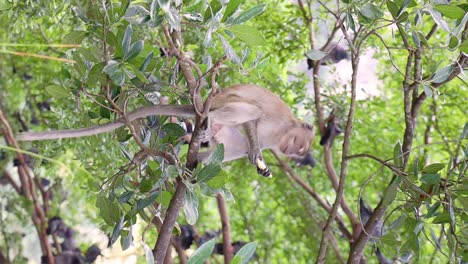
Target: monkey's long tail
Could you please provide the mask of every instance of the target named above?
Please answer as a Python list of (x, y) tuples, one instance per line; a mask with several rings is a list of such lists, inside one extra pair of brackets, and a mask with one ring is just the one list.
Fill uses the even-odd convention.
[[(126, 124), (122, 121), (115, 122), (103, 125), (85, 128), (48, 131), (42, 132), (26, 132), (20, 133), (17, 137), (17, 141), (24, 141), (45, 140), (67, 138), (72, 138), (90, 136), (112, 131)], [(131, 122), (137, 119), (143, 118), (154, 115), (155, 115), (186, 117), (194, 117), (195, 115), (194, 107), (190, 105), (154, 105), (152, 106), (147, 106), (139, 108), (127, 114), (126, 117), (127, 122)]]

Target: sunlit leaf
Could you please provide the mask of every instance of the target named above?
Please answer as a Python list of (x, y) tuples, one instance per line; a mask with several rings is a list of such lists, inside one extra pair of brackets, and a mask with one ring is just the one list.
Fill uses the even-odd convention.
[(377, 19), (383, 17), (383, 11), (377, 6), (373, 4), (367, 4), (359, 9), (360, 13), (365, 17), (371, 19)]
[(186, 135), (187, 133), (181, 126), (175, 123), (168, 123), (164, 125), (163, 125), (161, 129), (163, 131), (167, 133), (168, 135), (176, 137), (180, 137)]
[(433, 8), (438, 11), (444, 16), (454, 19), (460, 19), (464, 17), (465, 13), (465, 11), (461, 8), (457, 6), (453, 5), (447, 5), (443, 4), (445, 5), (437, 5)]
[(253, 7), (247, 10), (242, 13), (237, 17), (232, 20), (231, 24), (241, 24), (259, 15), (264, 12), (266, 8), (266, 4), (260, 4), (258, 5)]
[(199, 214), (198, 207), (198, 200), (195, 193), (191, 191), (187, 190), (185, 198), (184, 209), (184, 213), (188, 224), (193, 225), (197, 222)]
[(242, 264), (247, 264), (255, 252), (257, 246), (257, 242), (250, 242), (245, 245), (239, 250), (235, 256), (240, 256), (242, 259)]
[(128, 52), (124, 58), (124, 61), (126, 61), (130, 60), (135, 57), (139, 55), (143, 49), (144, 45), (144, 44), (143, 40), (139, 40), (137, 41), (131, 45)]
[(215, 176), (221, 171), (221, 166), (218, 164), (208, 164), (200, 170), (197, 176), (197, 182), (204, 182), (208, 181)]
[(424, 167), (422, 171), (426, 173), (436, 173), (445, 168), (446, 166), (446, 164), (440, 163), (435, 163), (428, 165)]
[(240, 64), (241, 61), (239, 57), (235, 51), (226, 39), (219, 34), (218, 33), (218, 37), (221, 39), (223, 48), (226, 55), (232, 62), (236, 64)]
[(65, 87), (58, 85), (50, 85), (45, 88), (47, 93), (53, 97), (58, 99), (61, 98), (65, 98), (70, 97), (70, 93)]
[(203, 264), (208, 258), (212, 253), (214, 249), (215, 243), (216, 238), (214, 238), (205, 243), (195, 251), (191, 257), (187, 260), (187, 264)]
[(221, 164), (224, 158), (224, 144), (217, 144), (215, 148), (211, 153), (208, 163), (213, 164)]
[(241, 4), (244, 3), (245, 0), (230, 0), (228, 3), (224, 12), (224, 15), (221, 21), (224, 22), (233, 14), (236, 12)]
[(424, 83), (421, 84), (425, 93), (427, 97), (431, 98), (433, 96), (433, 92), (431, 87), (428, 85)]
[(124, 56), (128, 56), (127, 55), (129, 51), (132, 38), (133, 31), (131, 25), (128, 25), (125, 31), (124, 36), (122, 40), (122, 45)]
[(154, 192), (154, 193), (147, 197), (142, 199), (137, 200), (137, 210), (141, 210), (145, 208), (151, 204), (155, 201), (159, 194), (158, 192)]
[(393, 152), (393, 160), (396, 166), (400, 167), (400, 169), (403, 165), (403, 154), (401, 144), (398, 142), (399, 143), (395, 144)]
[(251, 46), (255, 46), (264, 45), (266, 44), (266, 41), (260, 32), (255, 28), (249, 26), (241, 25), (234, 25), (226, 29), (233, 33), (234, 36), (238, 38), (242, 41)]
[(427, 173), (429, 174), (424, 174), (420, 179), (421, 182), (426, 184), (431, 185), (437, 184), (439, 183), (441, 179), (440, 174), (434, 173)]
[(124, 222), (125, 217), (123, 216), (122, 216), (119, 221), (115, 226), (112, 233), (110, 240), (110, 245), (113, 245), (117, 240), (121, 233)]
[(447, 80), (453, 70), (453, 66), (451, 65), (447, 65), (449, 66), (446, 66), (437, 71), (432, 78), (432, 82), (437, 83), (441, 83)]
[(85, 31), (73, 31), (69, 33), (63, 38), (63, 44), (81, 44), (83, 40), (87, 35), (88, 33)]

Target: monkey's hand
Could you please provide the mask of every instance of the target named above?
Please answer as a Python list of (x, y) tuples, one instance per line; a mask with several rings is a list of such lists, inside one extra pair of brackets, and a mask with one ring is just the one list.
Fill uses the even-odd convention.
[(261, 153), (259, 149), (258, 151), (250, 151), (248, 154), (249, 161), (257, 167), (257, 173), (265, 177), (271, 178), (272, 176), (270, 169), (269, 169), (264, 161)]
[(258, 158), (257, 157), (256, 163), (257, 169), (257, 173), (265, 177), (272, 178), (272, 176), (271, 172), (267, 166), (266, 165), (264, 161)]

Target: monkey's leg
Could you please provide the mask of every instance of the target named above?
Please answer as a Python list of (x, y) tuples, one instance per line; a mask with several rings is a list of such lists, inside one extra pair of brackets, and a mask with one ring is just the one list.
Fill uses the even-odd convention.
[(210, 118), (212, 118), (212, 122), (218, 124), (232, 126), (243, 124), (250, 121), (256, 120), (260, 118), (263, 112), (261, 108), (256, 105), (250, 103), (242, 102), (231, 102), (227, 103), (222, 107), (214, 110), (209, 113)]
[(263, 158), (261, 150), (259, 144), (257, 129), (257, 120), (247, 122), (243, 125), (245, 130), (249, 145), (248, 157), (251, 163), (257, 166), (257, 172), (263, 176), (268, 177), (272, 177), (271, 171), (266, 165)]

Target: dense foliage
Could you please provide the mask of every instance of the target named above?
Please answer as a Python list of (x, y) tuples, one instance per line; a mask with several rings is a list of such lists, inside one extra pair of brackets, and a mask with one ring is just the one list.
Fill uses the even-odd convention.
[[(57, 241), (66, 241), (62, 234), (51, 232), (51, 220), (58, 216), (74, 231), (75, 244), (83, 252), (97, 242), (103, 251), (102, 260), (110, 259), (116, 251), (104, 250), (108, 239), (86, 240), (83, 225), (99, 228), (109, 239), (109, 244), (136, 255), (138, 262), (152, 262), (165, 258), (164, 229), (172, 237), (173, 261), (167, 255), (164, 263), (187, 263), (201, 263), (211, 255), (216, 242), (223, 243), (222, 235), (202, 245), (191, 246), (196, 252), (182, 250), (178, 236), (187, 224), (193, 225), (200, 236), (221, 229), (223, 222), (231, 241), (242, 241), (244, 246), (232, 260), (225, 256), (224, 263), (246, 263), (255, 250), (251, 263), (357, 263), (361, 257), (372, 263), (396, 260), (401, 262), (468, 263), (468, 140), (468, 88), (466, 75), (468, 46), (468, 5), (460, 1), (301, 1), (295, 3), (284, 1), (205, 0), (73, 1), (0, 1), (0, 134), (0, 238), (0, 263), (24, 263), (26, 257), (39, 261), (41, 255), (54, 264), (53, 256), (67, 251), (56, 246)], [(299, 118), (314, 123), (317, 138), (310, 149), (318, 164), (313, 169), (266, 150), (264, 155), (273, 172), (273, 179), (260, 177), (246, 159), (221, 164), (224, 147), (218, 146), (207, 164), (195, 164), (191, 155), (198, 148), (184, 143), (184, 121), (155, 115), (127, 124), (113, 132), (82, 138), (27, 142), (17, 142), (14, 137), (21, 131), (38, 131), (87, 127), (123, 120), (127, 113), (142, 106), (161, 103), (202, 105), (218, 87), (222, 89), (238, 83), (253, 83), (267, 88), (282, 98)], [(378, 62), (376, 72), (378, 81), (360, 96), (360, 77), (374, 71), (359, 64), (369, 51)], [(347, 59), (339, 62), (331, 56), (337, 43), (347, 51)], [(319, 140), (336, 128), (343, 132), (320, 146)], [(26, 240), (41, 241), (37, 254), (33, 255)], [(177, 222), (174, 232), (168, 216), (175, 213)], [(227, 205), (229, 216), (221, 216), (217, 209)], [(212, 255), (211, 263), (222, 263), (223, 257)], [(203, 115), (193, 121), (197, 132)]]

